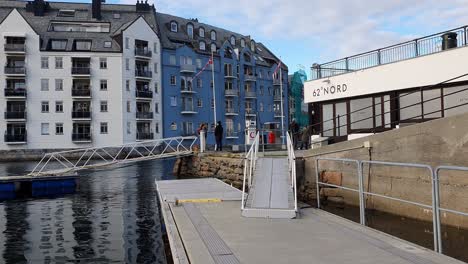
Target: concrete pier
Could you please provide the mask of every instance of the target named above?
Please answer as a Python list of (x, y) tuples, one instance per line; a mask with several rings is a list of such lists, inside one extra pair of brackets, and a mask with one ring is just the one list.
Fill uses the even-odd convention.
[(418, 263), (432, 264), (439, 263), (449, 264), (462, 262), (374, 230), (359, 225), (320, 210), (309, 208), (302, 209), (296, 219), (262, 219), (242, 217), (240, 207), (241, 192), (216, 179), (197, 179), (194, 180), (156, 181), (161, 206), (173, 257), (175, 263), (321, 263), (325, 264), (346, 263), (397, 263), (401, 264)]

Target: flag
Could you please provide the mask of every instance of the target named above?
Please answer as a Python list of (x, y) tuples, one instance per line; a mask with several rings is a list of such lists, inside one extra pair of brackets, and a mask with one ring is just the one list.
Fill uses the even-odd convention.
[(282, 63), (280, 60), (274, 72), (273, 73), (272, 77), (274, 78), (272, 79), (276, 79), (278, 71), (281, 67)]
[(194, 79), (195, 79), (209, 66), (207, 65), (212, 65), (213, 63), (213, 57), (210, 57), (210, 58), (204, 67), (195, 75)]

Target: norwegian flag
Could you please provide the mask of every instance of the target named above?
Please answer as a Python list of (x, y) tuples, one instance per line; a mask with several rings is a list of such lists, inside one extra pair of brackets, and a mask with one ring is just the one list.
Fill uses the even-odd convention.
[(280, 60), (274, 72), (273, 73), (272, 77), (274, 78), (272, 79), (277, 79), (278, 70), (281, 68), (282, 63)]
[(209, 66), (207, 65), (212, 65), (213, 63), (213, 56), (211, 57), (210, 58), (204, 67), (195, 75), (194, 79), (195, 79)]

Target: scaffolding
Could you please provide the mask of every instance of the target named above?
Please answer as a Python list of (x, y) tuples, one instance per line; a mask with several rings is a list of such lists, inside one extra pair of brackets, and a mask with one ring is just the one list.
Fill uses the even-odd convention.
[(304, 83), (307, 79), (307, 76), (304, 70), (297, 70), (293, 75), (291, 79), (290, 86), (290, 92), (291, 104), (294, 109), (294, 113), (292, 116), (296, 121), (300, 127), (305, 127), (309, 125), (309, 119), (306, 107), (304, 104)]

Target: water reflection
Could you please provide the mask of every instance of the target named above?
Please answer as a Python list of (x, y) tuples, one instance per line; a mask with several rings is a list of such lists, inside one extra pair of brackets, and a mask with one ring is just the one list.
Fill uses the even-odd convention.
[[(0, 202), (0, 263), (138, 263), (166, 263), (161, 231), (161, 225), (154, 181), (158, 179), (170, 177), (173, 161), (150, 161), (110, 170), (99, 170), (82, 172), (77, 193), (60, 198), (15, 200)], [(18, 174), (33, 167), (34, 163), (5, 163), (0, 165), (0, 172)]]

